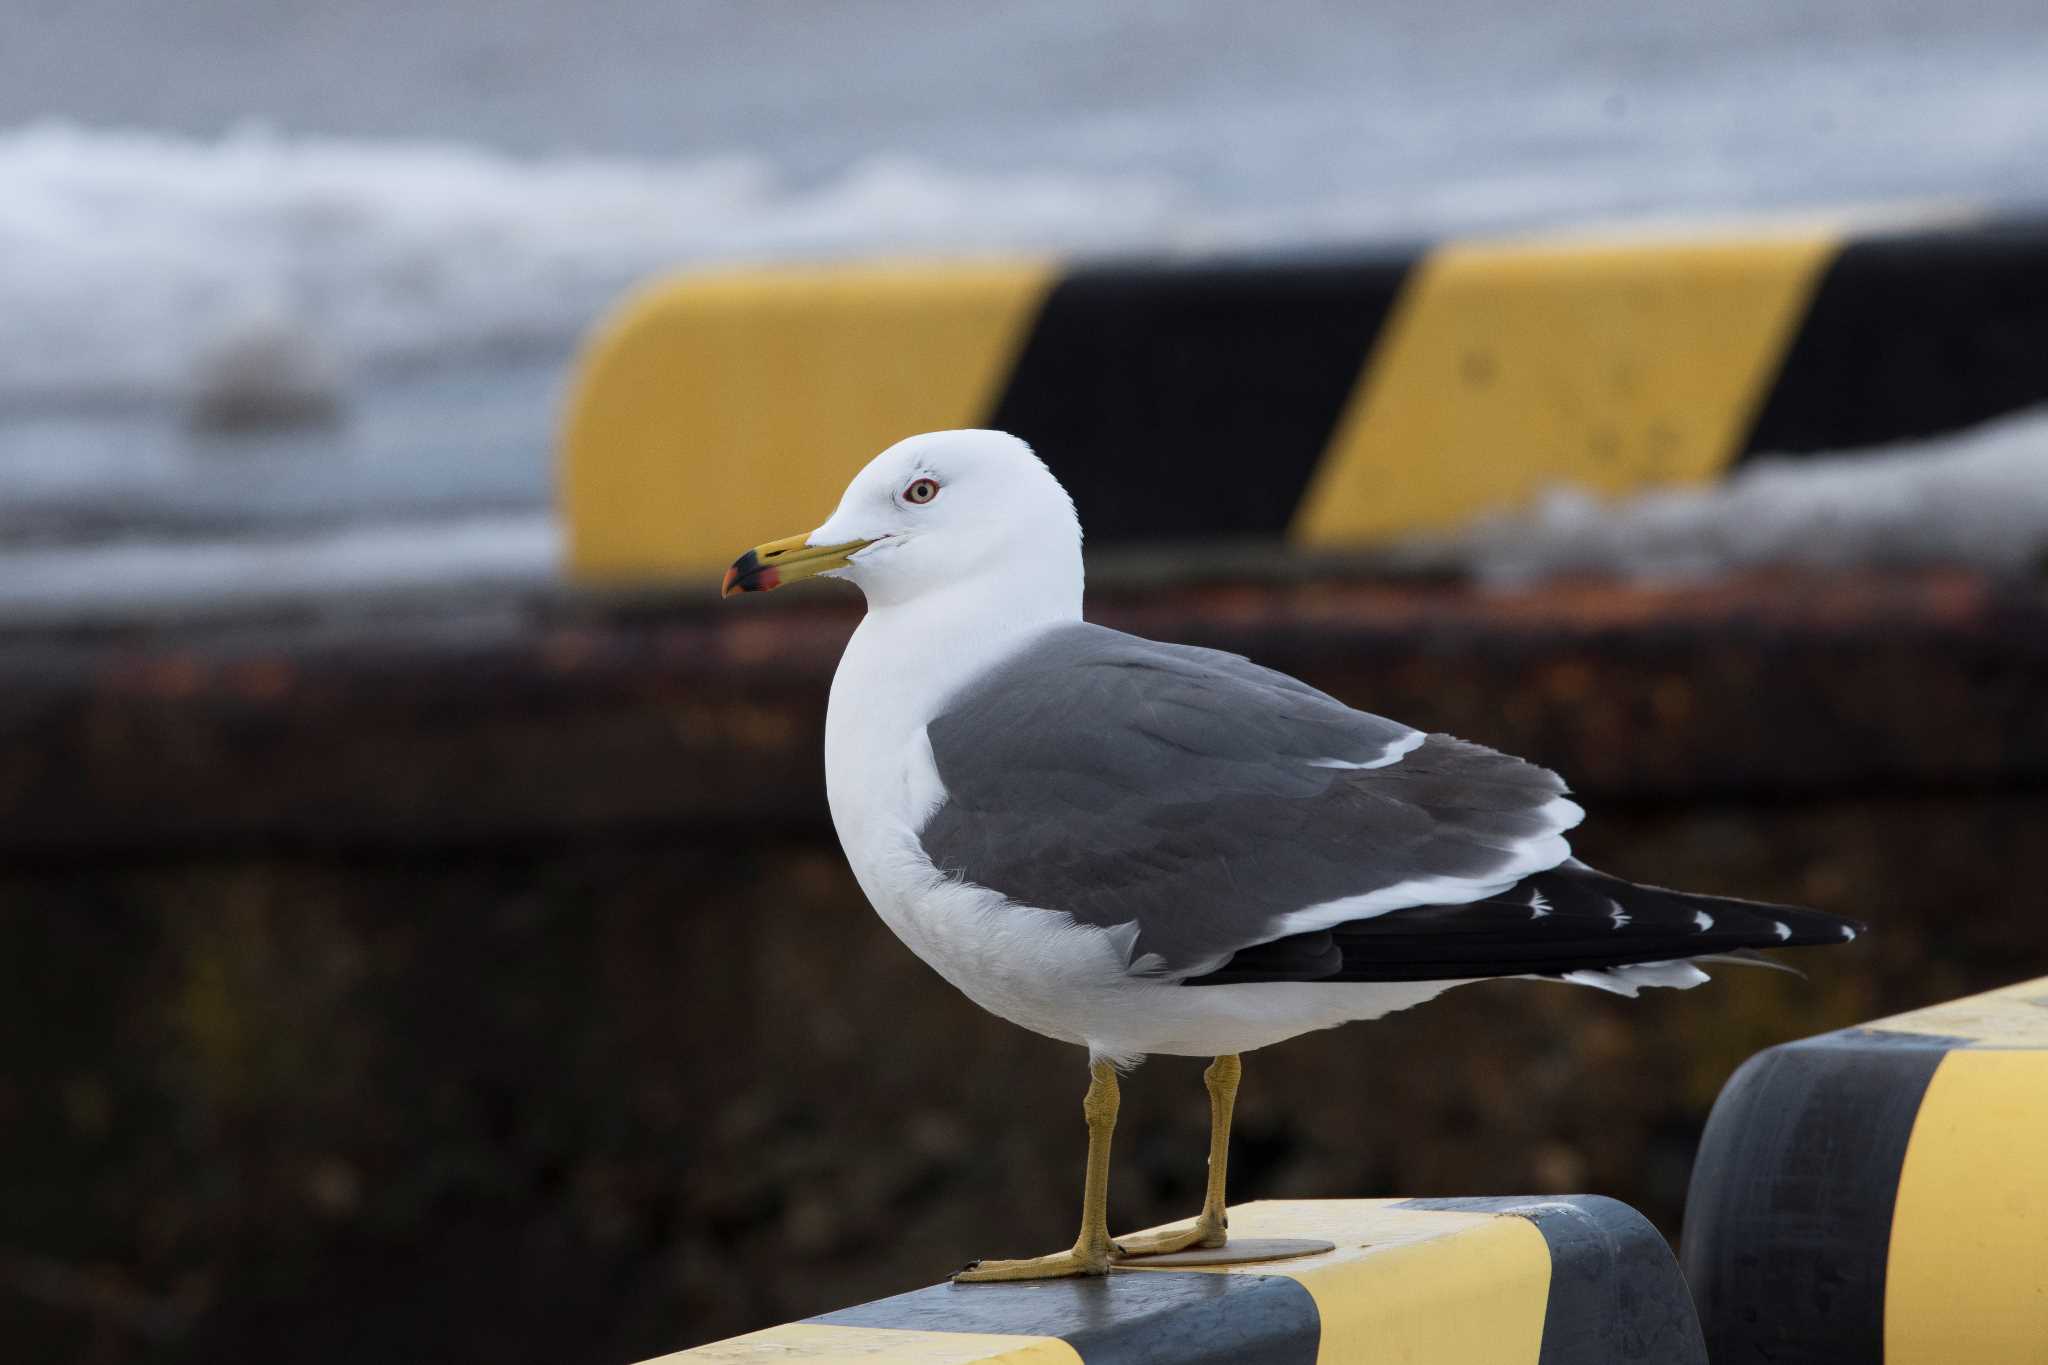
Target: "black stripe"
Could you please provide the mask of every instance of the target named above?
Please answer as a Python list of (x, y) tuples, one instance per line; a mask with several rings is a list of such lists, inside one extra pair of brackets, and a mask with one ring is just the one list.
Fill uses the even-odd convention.
[(1279, 537), (1291, 520), (1413, 258), (1406, 254), (1365, 258), (1232, 261), (1160, 266), (1117, 264), (1080, 268), (1053, 288), (988, 422), (1030, 441), (1073, 497), (1091, 543), (1240, 536)]
[(1801, 453), (1877, 444), (1951, 431), (2048, 399), (2048, 220), (1890, 236), (1850, 243), (1829, 266), (1778, 379), (1744, 447), (1744, 454)]
[(1017, 1334), (1065, 1339), (1089, 1365), (1197, 1365), (1201, 1362), (1315, 1364), (1321, 1324), (1312, 1296), (1300, 1283), (1284, 1276), (1211, 1274), (1161, 1271), (1128, 1271), (1095, 1278), (1031, 1282), (936, 1286), (807, 1319), (812, 1324), (970, 1333)]
[(1548, 1245), (1552, 1264), (1538, 1365), (1619, 1365), (1623, 1362), (1656, 1361), (1663, 1365), (1706, 1365), (1708, 1357), (1690, 1295), (1667, 1244), (1642, 1214), (1625, 1204), (1604, 1196), (1579, 1196), (1428, 1199), (1405, 1200), (1405, 1207), (1520, 1215), (1533, 1221)]
[(1739, 1068), (1716, 1102), (1703, 1137), (1686, 1205), (1682, 1258), (1714, 1360), (1772, 1360), (1780, 1365), (1882, 1359), (1886, 1260), (1899, 1175), (1920, 1103), (1949, 1041), (1852, 1030), (1765, 1050)]

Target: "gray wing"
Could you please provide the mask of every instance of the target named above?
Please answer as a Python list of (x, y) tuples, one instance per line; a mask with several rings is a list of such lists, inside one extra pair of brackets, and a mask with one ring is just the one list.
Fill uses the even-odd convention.
[(927, 728), (944, 799), (919, 834), (935, 866), (1028, 906), (1065, 912), (1082, 923), (1126, 933), (1131, 968), (1144, 974), (1183, 978), (1215, 969), (1242, 948), (1407, 907), (1477, 901), (1569, 856), (1561, 834), (1581, 816), (1556, 774), (1506, 755), (1357, 711), (1289, 677), (1217, 651), (1157, 643), (1088, 624), (1058, 628), (969, 686)]

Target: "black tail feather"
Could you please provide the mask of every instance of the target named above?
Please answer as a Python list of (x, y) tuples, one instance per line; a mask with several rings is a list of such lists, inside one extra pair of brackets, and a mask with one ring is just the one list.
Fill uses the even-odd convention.
[(1805, 908), (1672, 891), (1608, 876), (1574, 861), (1524, 879), (1496, 896), (1469, 904), (1413, 907), (1241, 949), (1219, 969), (1186, 984), (1222, 984), (1262, 981), (1366, 982), (1469, 979), (1502, 976), (1561, 976), (1570, 972), (1676, 960), (1740, 959), (1747, 965), (1778, 965), (1755, 955), (1758, 949), (1835, 944), (1853, 940), (1866, 929), (1860, 922)]

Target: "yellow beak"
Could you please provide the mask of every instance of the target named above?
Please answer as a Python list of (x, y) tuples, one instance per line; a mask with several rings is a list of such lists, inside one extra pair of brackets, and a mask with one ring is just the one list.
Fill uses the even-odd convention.
[(873, 540), (857, 540), (829, 546), (810, 546), (803, 534), (759, 545), (740, 556), (725, 573), (720, 596), (729, 597), (738, 593), (766, 591), (794, 582), (848, 566), (851, 555), (871, 544)]

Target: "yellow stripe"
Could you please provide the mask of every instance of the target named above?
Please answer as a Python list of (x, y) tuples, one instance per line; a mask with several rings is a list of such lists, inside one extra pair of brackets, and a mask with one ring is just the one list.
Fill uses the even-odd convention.
[(1960, 1050), (1945, 1056), (1929, 1084), (1911, 1134), (1897, 1192), (1886, 1272), (1884, 1350), (1885, 1365), (1946, 1365), (1950, 1362), (2048, 1362), (2048, 1051)]
[[(1863, 1029), (1963, 1039), (1979, 1047), (2048, 1048), (2048, 978), (2039, 978), (1990, 992), (1953, 1001), (1862, 1025)], [(2048, 1219), (2048, 1207), (2043, 1208), (2043, 1217)]]
[(1297, 542), (1323, 547), (1367, 541), (1414, 529), (1447, 527), (1484, 511), (1514, 506), (1552, 484), (1570, 482), (1599, 492), (1710, 478), (1734, 459), (1840, 235), (1808, 228), (1763, 238), (1619, 243), (1594, 240), (1453, 244), (1430, 253), (1407, 284), (1344, 412), (1291, 531)]
[(1316, 1237), (1336, 1244), (1332, 1252), (1291, 1261), (1218, 1268), (1221, 1273), (1280, 1275), (1299, 1281), (1315, 1300), (1321, 1323), (1319, 1362), (1426, 1361), (1434, 1365), (1508, 1365), (1539, 1360), (1551, 1266), (1548, 1244), (1534, 1222), (1518, 1216), (1399, 1208), (1391, 1200), (1255, 1202), (1230, 1209), (1230, 1232), (1243, 1237)]
[(798, 1361), (813, 1365), (871, 1365), (883, 1361), (937, 1365), (1081, 1365), (1081, 1358), (1071, 1345), (1057, 1338), (791, 1323), (647, 1361), (643, 1365), (702, 1365), (706, 1362), (750, 1362)]
[(650, 581), (720, 567), (750, 545), (822, 523), (852, 475), (877, 451), (916, 432), (972, 425), (989, 411), (1052, 281), (1054, 268), (1045, 262), (1015, 261), (941, 266), (890, 264), (745, 272), (684, 278), (655, 285), (629, 301), (592, 343), (567, 409), (562, 480), (570, 574), (586, 582)]

